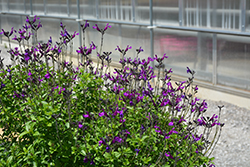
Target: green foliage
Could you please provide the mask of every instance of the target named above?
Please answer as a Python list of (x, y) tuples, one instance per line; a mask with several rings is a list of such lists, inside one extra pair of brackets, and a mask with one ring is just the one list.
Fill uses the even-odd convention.
[[(92, 66), (88, 64), (90, 60), (84, 49), (85, 62), (80, 69), (74, 70), (71, 65), (63, 62), (58, 70), (48, 66), (48, 63), (39, 63), (34, 60), (4, 69), (0, 73), (1, 84), (0, 91), (0, 127), (3, 131), (0, 137), (0, 165), (9, 167), (22, 166), (94, 166), (166, 166), (206, 166), (212, 163), (213, 159), (205, 155), (210, 146), (204, 136), (197, 136), (196, 128), (204, 125), (206, 131), (215, 125), (221, 125), (212, 118), (201, 122), (199, 115), (205, 113), (206, 103), (196, 104), (198, 100), (191, 95), (187, 94), (193, 79), (175, 84), (180, 88), (173, 88), (170, 83), (170, 79), (166, 79), (162, 87), (162, 91), (158, 93), (157, 86), (153, 89), (150, 84), (154, 74), (145, 62), (126, 65), (122, 63), (122, 70), (116, 70), (117, 75), (111, 76), (110, 73), (103, 75), (104, 60), (109, 60), (106, 52), (99, 57), (101, 61), (101, 68), (97, 67), (95, 73)], [(38, 50), (46, 56), (48, 56), (41, 45), (37, 45)], [(69, 35), (66, 41), (62, 41), (62, 44), (70, 41), (73, 37)], [(128, 48), (125, 50), (118, 49), (124, 56)], [(99, 31), (103, 35), (107, 28)], [(48, 47), (50, 43), (44, 43), (44, 47)], [(158, 62), (162, 61), (163, 59), (155, 58)], [(197, 107), (196, 112), (189, 112)], [(53, 59), (57, 56), (50, 55)], [(196, 91), (195, 87), (190, 88)], [(138, 68), (139, 64), (142, 71)]]

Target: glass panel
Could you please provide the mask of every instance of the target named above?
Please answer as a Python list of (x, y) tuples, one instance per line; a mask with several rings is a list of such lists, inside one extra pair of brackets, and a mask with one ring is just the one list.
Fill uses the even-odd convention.
[(59, 40), (59, 35), (61, 30), (60, 27), (60, 20), (58, 19), (54, 19), (40, 18), (40, 19), (42, 26), (43, 27), (38, 30), (37, 38), (38, 36), (38, 42), (46, 42), (48, 41), (50, 36), (52, 37), (53, 44), (54, 42)]
[(212, 73), (213, 69), (212, 62), (212, 35), (208, 33), (182, 31), (174, 30), (156, 29), (154, 36), (154, 50), (157, 55), (161, 57), (166, 53), (169, 58), (165, 62), (167, 69), (172, 68), (174, 73), (175, 74), (187, 77), (191, 77), (186, 72), (186, 67), (195, 70), (196, 74), (195, 73), (195, 78), (202, 80), (212, 82)]
[[(21, 16), (13, 15), (1, 15), (1, 29), (5, 29), (3, 30), (8, 31), (10, 32), (12, 27), (14, 27), (14, 30), (18, 30), (23, 27), (21, 26), (23, 22), (24, 22), (26, 18)], [(8, 42), (8, 38), (3, 35), (1, 35), (1, 40), (5, 41), (3, 42)], [(12, 36), (11, 35), (10, 39), (14, 38), (14, 36), (16, 33), (14, 32)], [(8, 43), (7, 46), (9, 46)]]
[(236, 87), (250, 90), (250, 41), (249, 37), (230, 36), (228, 35), (218, 35), (217, 38), (217, 44), (218, 66), (218, 83), (224, 85)]
[(46, 10), (44, 10), (44, 0), (33, 0), (32, 3), (33, 7), (32, 5), (33, 9), (33, 13), (36, 15), (41, 14), (39, 15), (43, 15), (46, 14)]
[(145, 23), (149, 24), (150, 20), (149, 19), (149, 11), (150, 9), (149, 4), (149, 0), (134, 0), (135, 2), (135, 21), (138, 22)]
[(125, 0), (121, 0), (119, 6), (120, 4), (120, 12), (119, 10), (120, 16), (120, 20), (127, 21), (131, 21), (133, 20), (132, 5), (131, 1)]
[(100, 19), (111, 19), (115, 20), (116, 18), (118, 21), (118, 13), (116, 12), (118, 9), (117, 1), (111, 0), (102, 0), (100, 1), (99, 2), (98, 15)]
[(227, 29), (231, 30), (240, 31), (241, 19), (241, 15), (240, 2), (242, 1), (228, 0), (205, 0), (201, 1), (197, 0), (187, 0), (182, 2), (184, 2), (183, 18), (184, 24), (185, 26), (194, 27), (201, 27), (210, 28), (210, 27), (222, 29)]
[(20, 13), (24, 13), (25, 12), (24, 7), (24, 0), (9, 0), (8, 3), (9, 7), (9, 11), (11, 12)]
[(46, 4), (45, 9), (48, 15), (60, 15), (67, 16), (68, 12), (67, 14), (67, 0), (50, 0), (46, 2)]
[(1, 9), (3, 12), (6, 11), (4, 12), (9, 11), (8, 6), (9, 2), (8, 4), (8, 0), (2, 0), (1, 3)]
[(30, 14), (31, 13), (30, 6), (30, 1), (28, 0), (24, 0), (25, 5), (24, 3), (25, 7), (25, 13)]
[(157, 24), (165, 24), (177, 26), (179, 25), (179, 5), (178, 0), (164, 0), (166, 1), (158, 0), (154, 0), (153, 3), (153, 11), (154, 23)]
[[(112, 52), (111, 56), (112, 60), (112, 62), (116, 62), (117, 63), (120, 59), (120, 52), (116, 50), (117, 46), (118, 46), (122, 49), (126, 49), (127, 45), (132, 46), (132, 49), (128, 51), (126, 57), (129, 57), (134, 58), (136, 55), (136, 51), (134, 51), (140, 47), (145, 51), (138, 56), (142, 59), (150, 55), (150, 47), (149, 32), (147, 28), (142, 28), (135, 26), (131, 26), (116, 24), (110, 24), (112, 27), (105, 32), (102, 51), (108, 52)], [(97, 46), (97, 48), (100, 48), (101, 34), (94, 29), (90, 28), (86, 29), (88, 30), (86, 34), (86, 44), (89, 44), (92, 40)], [(98, 26), (103, 29), (104, 28), (106, 24), (98, 23)], [(96, 23), (90, 23), (91, 27)]]
[[(91, 18), (91, 19), (96, 18), (96, 5), (95, 0), (80, 0), (80, 14), (82, 19), (86, 19)], [(76, 14), (77, 17), (77, 6), (76, 9), (72, 10), (72, 13)], [(77, 3), (74, 3), (74, 9), (75, 7)]]
[(246, 1), (246, 31), (249, 32), (250, 32), (250, 1)]

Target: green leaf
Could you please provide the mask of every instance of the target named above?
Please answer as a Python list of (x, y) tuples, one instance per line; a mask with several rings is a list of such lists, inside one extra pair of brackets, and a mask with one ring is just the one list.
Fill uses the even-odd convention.
[(70, 127), (70, 126), (69, 122), (68, 122), (64, 125), (68, 128)]
[(113, 152), (113, 153), (117, 159), (118, 158), (121, 156), (121, 153), (117, 152)]
[(19, 136), (20, 138), (25, 135), (31, 132), (28, 131), (26, 131), (22, 132)]
[(13, 160), (13, 158), (15, 157), (12, 156), (8, 157), (7, 162), (9, 164), (11, 164)]
[(104, 157), (107, 159), (111, 159), (112, 157), (110, 154), (110, 153), (105, 152)]

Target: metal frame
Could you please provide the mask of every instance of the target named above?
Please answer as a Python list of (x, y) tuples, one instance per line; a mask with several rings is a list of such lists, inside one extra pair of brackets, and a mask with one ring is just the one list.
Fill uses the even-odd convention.
[[(203, 84), (207, 87), (212, 87), (225, 92), (229, 93), (239, 94), (246, 97), (250, 95), (248, 92), (235, 89), (231, 88), (225, 88), (221, 86), (217, 85), (217, 34), (222, 34), (238, 36), (245, 36), (249, 37), (250, 33), (246, 31), (246, 0), (240, 0), (241, 17), (240, 18), (240, 31), (223, 30), (215, 29), (211, 29), (213, 22), (211, 24), (210, 12), (215, 12), (215, 0), (207, 0), (207, 4), (208, 8), (212, 6), (207, 12), (207, 28), (199, 28), (199, 24), (200, 20), (199, 12), (200, 11), (196, 10), (196, 16), (194, 24), (197, 26), (195, 27), (188, 27), (190, 23), (187, 19), (191, 16), (191, 11), (186, 11), (186, 22), (187, 27), (184, 27), (184, 0), (178, 0), (179, 4), (179, 10), (177, 11), (179, 14), (179, 26), (161, 25), (160, 24), (154, 25), (153, 20), (153, 0), (149, 0), (149, 23), (144, 23), (136, 22), (136, 0), (131, 0), (131, 14), (132, 18), (131, 21), (123, 21), (122, 14), (121, 4), (120, 0), (116, 0), (115, 9), (116, 7), (116, 19), (118, 20), (99, 19), (99, 0), (95, 0), (96, 15), (96, 19), (86, 19), (93, 22), (106, 22), (113, 23), (121, 25), (128, 25), (143, 26), (149, 28), (150, 38), (150, 56), (153, 57), (154, 55), (154, 29), (157, 28), (178, 30), (187, 31), (198, 32), (213, 33), (212, 42), (212, 49), (213, 65), (212, 84)], [(64, 19), (74, 20), (78, 22), (79, 38), (79, 44), (82, 45), (82, 39), (81, 22), (85, 19), (81, 19), (80, 12), (80, 0), (77, 0), (77, 17), (71, 17), (70, 10), (71, 0), (67, 0), (67, 17), (63, 16), (57, 16), (47, 15), (46, 4), (47, 0), (44, 0), (44, 15), (37, 15), (40, 17)], [(33, 7), (32, 0), (29, 0), (30, 4), (30, 14), (26, 13), (26, 0), (24, 2), (24, 13), (18, 13), (10, 12), (10, 4), (7, 0), (8, 12), (0, 12), (0, 14), (27, 16), (28, 15), (32, 17), (33, 15)], [(189, 0), (189, 5), (194, 5), (194, 8), (199, 8), (199, 4), (197, 0), (195, 4), (191, 4)], [(222, 11), (222, 20), (225, 20), (225, 11)], [(221, 27), (227, 26), (223, 22)], [(225, 5), (224, 0), (223, 1), (223, 5)], [(235, 12), (233, 18), (235, 19)], [(213, 21), (215, 16), (213, 14)], [(235, 20), (231, 20), (234, 22), (235, 24)], [(212, 5), (209, 3), (212, 2)], [(1, 29), (1, 22), (0, 27)]]

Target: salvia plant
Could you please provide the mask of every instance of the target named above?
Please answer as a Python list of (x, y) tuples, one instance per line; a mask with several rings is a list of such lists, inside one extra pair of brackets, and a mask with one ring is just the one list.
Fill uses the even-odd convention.
[[(221, 130), (224, 124), (220, 122), (220, 113), (222, 106), (219, 106), (219, 114), (208, 117), (204, 115), (207, 107), (205, 100), (198, 99), (195, 95), (199, 88), (193, 84), (195, 72), (187, 67), (187, 72), (191, 76), (185, 81), (175, 82), (171, 81), (172, 69), (166, 69), (163, 61), (167, 59), (167, 55), (150, 57), (142, 60), (138, 56), (144, 51), (141, 47), (136, 50), (137, 56), (133, 59), (127, 55), (133, 47), (129, 45), (125, 48), (117, 47), (114, 51), (122, 55), (120, 60), (121, 68), (110, 72), (111, 52), (102, 52), (105, 32), (111, 27), (108, 23), (103, 29), (96, 24), (93, 28), (97, 30), (96, 35), (100, 35), (101, 41), (99, 46), (93, 44), (80, 46), (77, 52), (81, 59), (77, 68), (73, 67), (72, 62), (65, 62), (62, 55), (67, 53), (67, 47), (79, 33), (69, 33), (63, 23), (59, 24), (61, 28), (60, 39), (53, 43), (51, 36), (46, 43), (38, 43), (37, 32), (42, 26), (37, 17), (27, 18), (25, 25), (17, 31), (12, 28), (10, 32), (2, 30), (1, 34), (7, 37), (9, 44), (9, 53), (14, 64), (4, 66), (2, 57), (0, 60), (0, 127), (2, 131), (0, 138), (0, 162), (1, 166), (83, 166), (141, 166), (145, 167), (152, 166), (214, 166), (213, 160), (210, 156), (220, 136)], [(11, 48), (11, 39), (17, 41), (19, 47)], [(92, 55), (97, 55), (98, 61), (95, 66), (91, 59)], [(82, 26), (83, 34), (90, 25), (87, 21)], [(154, 68), (149, 65), (156, 64)]]

